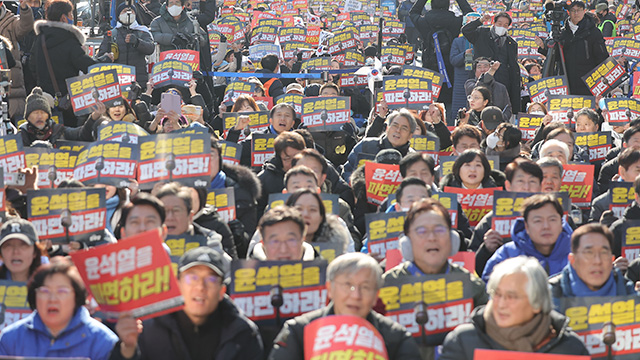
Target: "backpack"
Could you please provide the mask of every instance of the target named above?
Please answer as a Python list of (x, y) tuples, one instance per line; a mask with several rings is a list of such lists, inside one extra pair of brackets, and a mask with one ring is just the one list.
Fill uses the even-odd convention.
[[(434, 39), (432, 35), (426, 38), (428, 39), (423, 39), (423, 48), (422, 55), (423, 67), (439, 72)], [(443, 60), (446, 61), (449, 57), (453, 40), (454, 38), (446, 28), (437, 28), (434, 33), (437, 35)]]

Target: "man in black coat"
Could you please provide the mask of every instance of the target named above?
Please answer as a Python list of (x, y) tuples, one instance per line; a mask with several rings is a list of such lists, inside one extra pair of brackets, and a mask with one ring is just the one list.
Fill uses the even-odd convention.
[[(596, 27), (595, 22), (590, 15), (585, 17), (586, 11), (584, 2), (578, 0), (572, 2), (569, 11), (569, 17), (560, 36), (560, 42), (564, 57), (568, 77), (570, 94), (573, 95), (592, 95), (582, 78), (584, 76), (609, 57), (601, 31)], [(540, 46), (539, 52), (546, 55), (546, 46), (541, 39), (536, 38), (536, 43)]]
[[(459, 35), (464, 15), (473, 11), (467, 0), (456, 0), (459, 7), (463, 14), (457, 17), (453, 12), (448, 10), (450, 4), (449, 0), (431, 0), (431, 10), (422, 15), (426, 0), (417, 0), (410, 11), (410, 18), (418, 31), (423, 42), (426, 43), (426, 39), (431, 39), (434, 33), (443, 30), (449, 33), (451, 43)], [(447, 112), (451, 112), (452, 93), (453, 89), (443, 84), (438, 100), (446, 104)], [(450, 61), (448, 51), (450, 49), (443, 49), (442, 57), (450, 83), (453, 84), (454, 68)], [(423, 66), (437, 72), (441, 72), (437, 66), (427, 66), (425, 60), (425, 54), (423, 51)], [(439, 38), (441, 44), (444, 40)]]
[(484, 22), (490, 19), (490, 15), (486, 14), (480, 19), (467, 23), (462, 29), (462, 33), (468, 41), (474, 45), (474, 59), (480, 57), (485, 57), (501, 63), (494, 76), (495, 80), (507, 87), (513, 113), (519, 112), (521, 107), (520, 102), (521, 81), (520, 70), (518, 63), (518, 46), (516, 41), (508, 35), (508, 29), (512, 22), (510, 15), (505, 12), (500, 12), (494, 16), (494, 24), (489, 28), (485, 27), (481, 27)]

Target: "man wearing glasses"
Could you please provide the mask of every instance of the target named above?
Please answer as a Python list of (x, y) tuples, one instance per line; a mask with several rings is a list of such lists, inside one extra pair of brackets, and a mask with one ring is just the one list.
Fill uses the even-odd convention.
[(495, 73), (501, 65), (499, 61), (492, 61), (486, 57), (479, 57), (474, 60), (474, 66), (475, 76), (473, 79), (469, 79), (464, 83), (465, 91), (468, 97), (471, 96), (471, 93), (475, 87), (480, 86), (488, 88), (491, 93), (492, 105), (499, 107), (502, 111), (504, 108), (503, 115), (506, 122), (512, 117), (512, 107), (507, 87), (503, 84), (495, 80)]
[(239, 312), (235, 304), (225, 295), (226, 287), (223, 281), (226, 267), (224, 259), (219, 252), (206, 247), (200, 247), (188, 251), (179, 259), (178, 274), (178, 284), (185, 303), (184, 309), (177, 312), (151, 319), (144, 323), (144, 330), (138, 341), (141, 353), (141, 359), (263, 359), (263, 344), (256, 325)]
[[(569, 10), (569, 15), (559, 40), (562, 50), (565, 62), (571, 95), (592, 95), (588, 88), (581, 78), (609, 57), (602, 34), (595, 25), (595, 22), (591, 15), (585, 16), (586, 12), (585, 3), (579, 0), (571, 2)], [(547, 51), (546, 45), (540, 38), (536, 37), (535, 42), (539, 47), (538, 52), (546, 55)]]
[(558, 274), (550, 278), (549, 282), (555, 309), (559, 308), (561, 298), (568, 297), (615, 296), (619, 296), (636, 294), (633, 283), (625, 278), (620, 270), (614, 267), (613, 262), (612, 246), (614, 237), (613, 233), (607, 227), (597, 223), (580, 226), (573, 234), (571, 240), (571, 252), (568, 258), (570, 263)]

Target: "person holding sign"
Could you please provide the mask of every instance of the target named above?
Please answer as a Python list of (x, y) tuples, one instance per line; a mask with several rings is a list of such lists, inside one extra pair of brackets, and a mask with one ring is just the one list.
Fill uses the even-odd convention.
[(0, 279), (23, 282), (27, 282), (30, 277), (41, 264), (44, 250), (40, 243), (34, 227), (29, 221), (18, 218), (13, 218), (4, 222), (0, 231), (0, 260), (2, 260), (2, 264), (0, 268)]
[[(630, 222), (640, 220), (640, 175), (633, 181), (634, 195), (634, 200), (631, 205), (626, 208), (621, 218), (611, 224), (610, 228), (614, 235), (614, 241), (612, 247), (613, 256), (619, 257), (623, 255), (622, 249), (626, 236), (626, 226), (625, 224)], [(634, 272), (638, 275), (638, 268)], [(640, 275), (637, 280), (631, 277), (636, 281), (640, 280)], [(636, 260), (631, 263), (638, 263)]]
[(24, 146), (27, 147), (37, 140), (43, 140), (49, 142), (54, 146), (58, 140), (94, 141), (93, 134), (96, 123), (102, 122), (102, 116), (106, 113), (106, 108), (103, 103), (98, 101), (93, 107), (93, 112), (81, 127), (74, 128), (66, 126), (61, 123), (55, 123), (51, 117), (52, 116), (53, 98), (48, 94), (44, 93), (40, 87), (35, 87), (32, 92), (27, 98), (24, 116), (27, 121), (19, 127)]
[(350, 315), (359, 317), (367, 320), (378, 330), (383, 337), (389, 360), (407, 360), (420, 359), (418, 347), (405, 327), (372, 310), (378, 299), (378, 292), (382, 285), (382, 270), (377, 262), (369, 256), (361, 253), (348, 253), (335, 258), (329, 265), (327, 269), (327, 293), (332, 302), (326, 307), (304, 314), (286, 322), (274, 342), (273, 349), (269, 355), (269, 360), (292, 359), (305, 359), (304, 329), (306, 325), (318, 318), (334, 315)]
[(466, 94), (469, 95), (475, 87), (485, 87), (490, 90), (493, 101), (493, 104), (503, 110), (503, 116), (505, 121), (509, 121), (512, 115), (513, 111), (509, 96), (509, 93), (505, 85), (495, 80), (494, 75), (501, 65), (499, 61), (492, 61), (488, 58), (484, 57), (479, 57), (474, 60), (474, 67), (475, 77), (467, 80), (464, 84)]
[(142, 329), (142, 322), (131, 317), (122, 316), (116, 325), (117, 335), (104, 325), (91, 317), (85, 306), (87, 291), (77, 269), (69, 259), (57, 256), (52, 262), (38, 268), (28, 285), (27, 299), (31, 308), (35, 311), (30, 315), (4, 329), (0, 335), (0, 355), (7, 356), (46, 357), (71, 357), (90, 358), (94, 360), (121, 359), (138, 359), (137, 339)]
[(615, 235), (605, 226), (600, 224), (587, 224), (577, 228), (572, 235), (571, 244), (572, 250), (569, 256), (569, 264), (558, 274), (549, 279), (555, 309), (560, 309), (560, 298), (567, 297), (620, 296), (637, 294), (634, 288), (634, 283), (625, 278), (620, 269), (614, 267), (612, 249)]
[(522, 255), (534, 257), (541, 263), (549, 275), (554, 275), (560, 272), (568, 263), (568, 255), (570, 251), (570, 238), (573, 230), (563, 218), (563, 210), (556, 196), (545, 194), (537, 194), (526, 199), (522, 205), (522, 211), (523, 217), (516, 220), (511, 229), (511, 235), (512, 241), (500, 247), (487, 262), (482, 275), (483, 280), (488, 281), (494, 267), (506, 259)]
[(471, 149), (481, 149), (480, 145), (482, 141), (482, 133), (477, 127), (465, 124), (466, 125), (460, 125), (455, 128), (451, 135), (453, 151), (452, 155), (458, 156), (466, 150)]
[(551, 293), (547, 284), (547, 274), (537, 260), (523, 255), (507, 260), (496, 266), (487, 286), (491, 299), (486, 306), (480, 306), (473, 310), (470, 323), (460, 325), (446, 336), (440, 360), (473, 360), (475, 349), (488, 349), (543, 353), (581, 355), (590, 355), (581, 339), (568, 327), (569, 322), (566, 317), (552, 309)]
[(443, 188), (446, 186), (468, 189), (472, 189), (491, 188), (499, 186), (504, 182), (504, 175), (498, 171), (493, 171), (485, 154), (480, 149), (469, 149), (462, 153), (455, 161), (452, 168), (452, 173), (445, 176), (440, 182), (439, 188)]
[(386, 133), (379, 138), (366, 138), (357, 143), (348, 156), (348, 161), (344, 166), (342, 176), (345, 181), (349, 182), (352, 173), (358, 166), (358, 154), (362, 153), (366, 154), (375, 155), (385, 149), (397, 149), (403, 157), (408, 153), (415, 151), (410, 147), (410, 140), (416, 130), (417, 124), (416, 120), (411, 113), (406, 110), (402, 109), (398, 111), (395, 111), (387, 117), (386, 122), (387, 126)]
[(185, 252), (179, 260), (178, 269), (178, 284), (185, 302), (183, 310), (144, 321), (144, 330), (138, 342), (141, 350), (141, 359), (189, 359), (193, 360), (216, 359), (242, 360), (249, 359), (263, 359), (263, 344), (256, 325), (242, 314), (234, 303), (226, 294), (226, 287), (224, 280), (227, 270), (224, 260), (218, 252), (206, 247), (199, 247)]
[(247, 259), (268, 260), (301, 260), (305, 261), (312, 260), (316, 257), (315, 251), (309, 243), (305, 242), (307, 226), (300, 212), (294, 208), (286, 206), (277, 206), (264, 214), (260, 220), (258, 227), (262, 241), (249, 250), (247, 255)]
[[(640, 151), (633, 148), (627, 148), (618, 156), (619, 172), (619, 181), (628, 182), (633, 183), (640, 174)], [(611, 189), (608, 189), (606, 192), (593, 199), (589, 217), (589, 222), (599, 222), (604, 212), (609, 210), (609, 205), (611, 193)]]

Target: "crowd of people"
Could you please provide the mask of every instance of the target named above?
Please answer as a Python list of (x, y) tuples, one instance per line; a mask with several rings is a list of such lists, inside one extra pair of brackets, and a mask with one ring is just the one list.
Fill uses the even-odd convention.
[[(264, 13), (275, 19), (291, 2), (218, 4), (214, 1), (179, 0), (126, 2), (112, 1), (113, 19), (101, 14), (102, 41), (89, 56), (84, 32), (77, 24), (73, 3), (67, 0), (20, 0), (15, 9), (0, 6), (0, 63), (11, 72), (5, 128), (17, 132), (24, 148), (54, 149), (67, 142), (98, 142), (100, 128), (122, 122), (136, 125), (149, 134), (173, 134), (193, 130), (210, 137), (208, 186), (199, 188), (180, 181), (162, 181), (142, 192), (133, 179), (128, 187), (89, 185), (106, 189), (106, 225), (97, 242), (60, 244), (45, 240), (28, 219), (27, 191), (38, 190), (39, 167), (19, 169), (24, 182), (5, 184), (6, 213), (0, 231), (0, 280), (25, 283), (31, 314), (0, 331), (0, 356), (83, 357), (98, 359), (307, 359), (305, 327), (317, 319), (335, 315), (351, 315), (367, 320), (382, 336), (388, 359), (473, 359), (476, 348), (588, 356), (590, 346), (571, 329), (561, 301), (575, 297), (639, 296), (640, 262), (624, 252), (628, 222), (640, 219), (640, 121), (629, 116), (626, 122), (610, 123), (606, 100), (634, 95), (634, 58), (621, 54), (612, 58), (631, 76), (604, 94), (593, 95), (584, 78), (611, 56), (604, 38), (632, 36), (639, 10), (624, 2), (575, 0), (554, 11), (565, 14), (556, 37), (567, 73), (543, 73), (544, 59), (551, 50), (551, 24), (533, 2), (488, 2), (408, 0), (388, 3), (383, 16), (403, 22), (404, 32), (384, 39), (384, 45), (359, 40), (352, 50), (363, 58), (356, 68), (346, 67), (343, 59), (327, 51), (328, 38), (355, 26), (347, 20), (336, 20), (344, 4), (324, 1), (319, 10), (312, 0), (293, 17), (297, 27), (320, 26), (327, 35), (311, 49), (298, 49), (291, 58), (269, 53), (252, 62), (252, 18)], [(186, 251), (177, 262), (177, 281), (185, 304), (181, 310), (142, 321), (124, 313), (114, 324), (95, 316), (95, 305), (87, 301), (89, 292), (69, 254), (121, 241), (152, 230), (166, 236), (202, 236), (207, 245)], [(232, 263), (240, 260), (302, 262), (323, 259), (315, 244), (333, 245), (339, 256), (329, 262), (326, 272), (326, 305), (273, 326), (256, 325), (230, 297)], [(462, 276), (474, 309), (437, 344), (427, 343), (389, 316), (378, 292), (389, 282), (450, 276)], [(134, 66), (136, 82), (127, 94), (106, 105), (97, 100), (88, 114), (78, 115), (70, 101), (67, 79), (88, 73), (90, 65), (112, 63)], [(443, 77), (439, 97), (432, 102), (399, 108), (376, 95), (384, 90), (374, 81), (404, 74), (404, 66), (423, 67)], [(457, 189), (472, 193), (491, 189), (525, 194), (507, 234), (499, 233), (492, 210), (473, 222), (462, 200), (450, 208), (437, 198)], [(298, 104), (277, 100), (293, 93), (308, 98), (350, 98), (350, 118), (337, 130), (317, 132), (302, 120)], [(150, 71), (154, 55), (171, 50), (197, 51), (200, 65), (186, 86), (157, 86)], [(592, 97), (592, 106), (573, 110), (563, 119), (549, 111), (549, 103), (533, 101), (526, 84), (554, 75), (565, 75), (566, 95)], [(391, 260), (373, 249), (367, 218), (377, 213), (404, 213), (402, 233), (396, 241), (401, 259)], [(563, 186), (567, 165), (588, 164), (594, 168), (590, 205), (567, 204), (568, 190)], [(381, 203), (371, 202), (366, 164), (396, 165), (402, 179)], [(207, 194), (230, 188), (235, 202), (235, 218), (227, 222), (207, 200)], [(536, 30), (534, 57), (524, 56), (510, 31), (530, 28), (539, 22), (547, 31)], [(259, 167), (254, 166), (252, 143), (255, 134), (273, 135), (273, 155)], [(580, 135), (607, 133), (611, 141), (606, 156), (596, 162)], [(402, 65), (388, 63), (380, 52), (385, 46), (413, 45), (414, 55)], [(327, 57), (332, 69), (321, 76), (282, 76), (303, 73), (305, 52), (311, 59)], [(240, 14), (248, 14), (241, 37), (217, 32), (212, 26), (229, 15), (242, 23)], [(624, 182), (634, 197), (623, 212), (611, 210), (612, 186)], [(369, 86), (341, 86), (342, 81), (361, 67), (367, 69)], [(517, 120), (523, 115), (543, 118), (531, 138)], [(237, 82), (251, 83), (254, 93), (231, 97), (226, 87)], [(436, 140), (437, 149), (415, 150), (413, 141), (421, 136)], [(165, 94), (179, 97), (182, 111), (163, 108)], [(238, 144), (241, 151), (235, 163), (225, 158), (225, 145)], [(267, 123), (257, 131), (248, 113), (266, 112)], [(70, 178), (58, 183), (57, 188), (85, 189), (83, 182)], [(449, 259), (460, 254), (471, 255), (472, 267), (462, 266)], [(288, 194), (282, 206), (269, 204), (272, 194)], [(334, 212), (326, 207), (325, 193), (337, 197)], [(442, 156), (454, 157), (450, 169), (443, 167)], [(519, 21), (521, 13), (532, 13), (533, 21)], [(225, 114), (234, 115), (235, 123), (228, 125)], [(617, 27), (624, 20), (632, 26)]]

